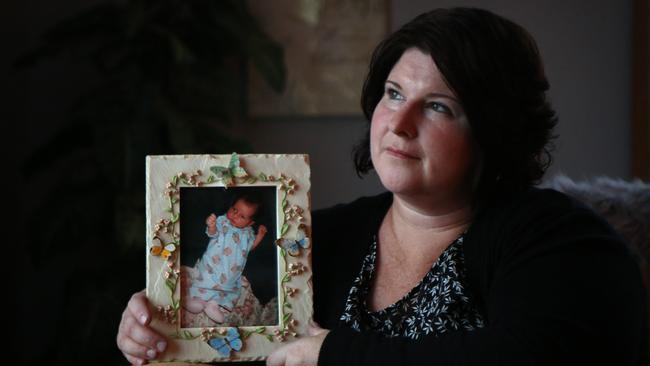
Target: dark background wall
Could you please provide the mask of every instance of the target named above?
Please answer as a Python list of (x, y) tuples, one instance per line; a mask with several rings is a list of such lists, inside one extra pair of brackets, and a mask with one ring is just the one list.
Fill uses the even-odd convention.
[[(115, 347), (115, 332), (123, 306), (133, 292), (144, 287), (144, 251), (124, 254), (120, 263), (111, 264), (104, 253), (115, 250), (102, 234), (102, 223), (80, 221), (78, 225), (97, 225), (97, 236), (89, 237), (82, 243), (58, 240), (50, 252), (62, 254), (45, 261), (35, 261), (25, 248), (42, 223), (27, 214), (53, 193), (47, 189), (51, 178), (62, 172), (39, 171), (36, 178), (27, 182), (19, 171), (28, 156), (65, 124), (65, 114), (71, 104), (93, 79), (93, 73), (71, 57), (63, 56), (29, 70), (17, 72), (11, 69), (12, 62), (20, 54), (37, 44), (38, 37), (43, 31), (63, 18), (88, 6), (95, 1), (63, 0), (54, 2), (45, 0), (23, 1), (12, 0), (0, 2), (2, 50), (0, 61), (0, 94), (3, 105), (1, 117), (4, 126), (6, 178), (19, 191), (8, 195), (10, 207), (19, 207), (10, 225), (19, 235), (11, 241), (9, 257), (13, 265), (8, 294), (14, 312), (11, 317), (12, 342), (18, 343), (8, 351), (24, 365), (46, 361), (50, 364), (90, 363), (97, 364), (125, 364)], [(511, 18), (529, 30), (538, 41), (551, 85), (550, 96), (560, 116), (558, 145), (555, 163), (549, 174), (561, 172), (578, 179), (601, 175), (629, 178), (631, 1), (587, 0), (516, 1), (512, 0), (452, 1), (448, 0), (403, 2), (392, 0), (391, 24), (394, 29), (420, 12), (436, 6), (465, 5), (480, 6)], [(372, 174), (361, 181), (355, 176), (349, 150), (366, 128), (366, 122), (360, 117), (345, 117), (252, 121), (237, 128), (248, 140), (255, 151), (274, 153), (307, 153), (311, 155), (313, 188), (311, 197), (315, 209), (381, 191), (381, 186)], [(55, 220), (58, 212), (48, 212), (45, 218)], [(104, 298), (100, 306), (90, 300)], [(92, 271), (98, 269), (109, 274), (100, 275)], [(64, 173), (83, 175), (81, 170)]]

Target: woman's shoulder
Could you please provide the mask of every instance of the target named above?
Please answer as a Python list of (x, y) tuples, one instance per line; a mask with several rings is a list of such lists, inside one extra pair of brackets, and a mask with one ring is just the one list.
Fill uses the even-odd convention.
[(320, 218), (321, 217), (326, 218), (352, 214), (363, 212), (367, 212), (368, 210), (381, 208), (383, 206), (388, 207), (392, 202), (392, 194), (389, 192), (384, 192), (377, 195), (360, 197), (350, 202), (337, 204), (333, 206), (316, 210), (314, 212), (314, 217)]
[(392, 203), (392, 195), (389, 191), (377, 195), (360, 197), (351, 202), (339, 204), (326, 208), (315, 210), (313, 214), (314, 227), (331, 227), (332, 225), (339, 226), (343, 225), (345, 227), (349, 226), (372, 225), (377, 225), (377, 220), (381, 220)]
[(633, 255), (623, 239), (608, 223), (580, 201), (554, 190), (533, 188), (524, 192), (497, 197), (490, 205), (483, 207), (470, 227), (463, 244), (469, 282), (474, 286), (481, 303), (490, 297), (490, 289), (496, 279), (508, 273), (525, 272), (527, 277), (538, 279), (549, 273), (546, 269), (564, 273), (568, 282), (570, 277), (590, 276), (594, 278), (610, 277), (634, 282), (638, 274), (638, 268)]
[[(575, 206), (578, 202), (565, 194), (555, 190), (547, 188), (539, 188), (534, 187), (512, 194), (499, 194), (497, 200), (493, 200), (492, 205), (496, 204), (507, 209), (519, 208), (524, 209), (543, 207), (559, 209), (567, 209)], [(500, 201), (500, 204), (494, 201)]]
[(377, 231), (380, 224), (392, 201), (392, 196), (389, 192), (374, 196), (359, 198), (351, 202), (313, 211), (312, 219), (312, 256), (314, 295), (314, 315), (317, 322), (326, 327), (335, 327), (339, 316), (342, 312), (346, 297), (355, 277), (361, 267), (362, 260)]
[(487, 205), (481, 209), (477, 215), (478, 221), (485, 220), (494, 222), (499, 221), (511, 228), (521, 225), (528, 226), (539, 226), (545, 224), (560, 223), (565, 221), (588, 224), (593, 227), (599, 227), (611, 232), (611, 227), (598, 215), (583, 203), (565, 194), (552, 189), (531, 188), (524, 191), (509, 195), (500, 195), (495, 198)]
[(314, 256), (317, 257), (316, 262), (328, 262), (333, 260), (354, 262), (365, 254), (367, 248), (371, 243), (392, 201), (392, 193), (383, 193), (375, 196), (362, 197), (348, 203), (340, 204), (327, 208), (314, 211), (312, 218), (312, 237), (314, 245)]
[(472, 240), (479, 243), (476, 247), (482, 247), (475, 252), (484, 256), (485, 247), (503, 254), (508, 252), (517, 253), (534, 250), (539, 251), (543, 248), (556, 250), (560, 248), (571, 250), (577, 246), (606, 247), (610, 251), (621, 252), (627, 250), (623, 240), (607, 221), (581, 202), (563, 193), (550, 189), (531, 188), (525, 191), (510, 195), (502, 195), (478, 212), (470, 231)]

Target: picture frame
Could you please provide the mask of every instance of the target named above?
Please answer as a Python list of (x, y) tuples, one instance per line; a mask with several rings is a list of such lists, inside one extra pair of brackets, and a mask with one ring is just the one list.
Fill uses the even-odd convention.
[(150, 326), (170, 339), (167, 350), (159, 357), (160, 361), (214, 362), (262, 360), (283, 344), (307, 332), (308, 323), (312, 316), (310, 181), (309, 159), (307, 155), (237, 154), (227, 155), (176, 155), (146, 156), (146, 293), (155, 314)]

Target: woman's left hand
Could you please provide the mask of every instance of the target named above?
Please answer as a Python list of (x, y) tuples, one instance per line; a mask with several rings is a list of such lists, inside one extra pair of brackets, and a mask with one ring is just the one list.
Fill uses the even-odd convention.
[(278, 349), (269, 355), (266, 362), (267, 366), (316, 366), (318, 361), (319, 352), (323, 342), (329, 330), (321, 328), (318, 324), (311, 322), (308, 328), (308, 332), (309, 336), (303, 337)]

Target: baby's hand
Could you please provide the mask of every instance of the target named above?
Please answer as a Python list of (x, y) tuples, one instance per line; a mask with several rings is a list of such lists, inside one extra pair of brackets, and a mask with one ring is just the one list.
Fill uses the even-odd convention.
[(266, 234), (268, 230), (267, 229), (264, 225), (260, 225), (258, 229), (257, 237), (261, 239)]
[(261, 225), (258, 227), (258, 231), (252, 247), (252, 249), (255, 249), (261, 242), (264, 236), (267, 232), (267, 228), (263, 225)]
[(207, 225), (210, 226), (216, 226), (216, 216), (215, 214), (211, 214), (211, 215), (207, 217), (206, 222)]
[(206, 220), (206, 224), (208, 227), (208, 231), (210, 235), (214, 235), (216, 232), (216, 215), (214, 214), (209, 215)]

